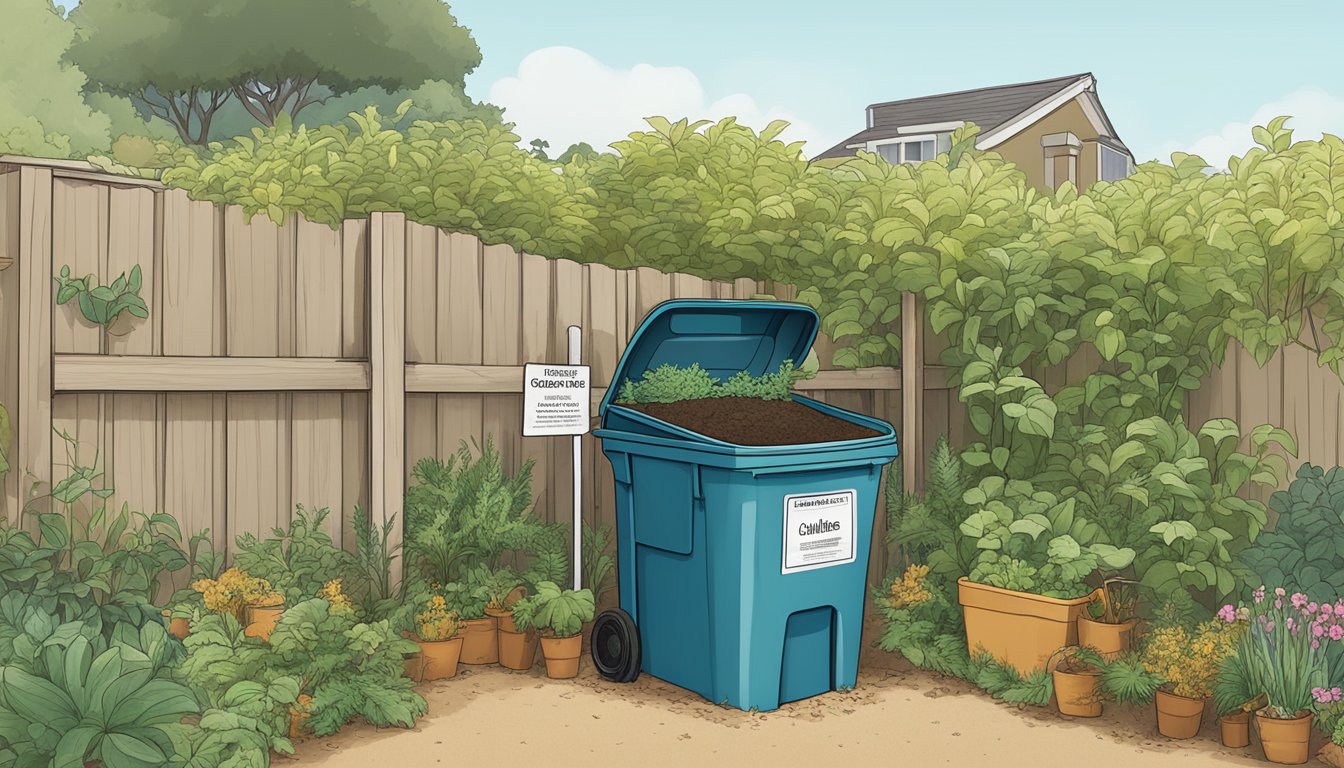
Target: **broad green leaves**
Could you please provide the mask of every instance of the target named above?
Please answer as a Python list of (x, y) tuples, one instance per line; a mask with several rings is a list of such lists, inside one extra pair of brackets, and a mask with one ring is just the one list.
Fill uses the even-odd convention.
[(594, 596), (590, 589), (577, 590), (563, 589), (553, 582), (543, 581), (536, 585), (536, 593), (515, 603), (513, 609), (513, 619), (520, 629), (534, 628), (556, 637), (569, 637), (579, 634), (584, 623), (592, 620), (595, 610)]
[(128, 276), (124, 273), (107, 286), (97, 285), (97, 275), (90, 274), (82, 278), (72, 278), (69, 266), (62, 266), (59, 276), (54, 277), (58, 287), (56, 299), (58, 304), (64, 305), (73, 299), (88, 322), (108, 328), (124, 313), (140, 319), (148, 318), (148, 308), (139, 294), (142, 284), (142, 277), (139, 265), (134, 266)]

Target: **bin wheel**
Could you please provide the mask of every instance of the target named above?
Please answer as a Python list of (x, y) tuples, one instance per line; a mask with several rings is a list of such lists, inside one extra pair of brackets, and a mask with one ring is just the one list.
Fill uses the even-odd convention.
[(605, 678), (614, 682), (627, 683), (636, 680), (641, 670), (641, 643), (638, 629), (633, 619), (623, 610), (617, 608), (605, 611), (596, 617), (592, 628), (591, 641), (591, 654), (595, 668)]

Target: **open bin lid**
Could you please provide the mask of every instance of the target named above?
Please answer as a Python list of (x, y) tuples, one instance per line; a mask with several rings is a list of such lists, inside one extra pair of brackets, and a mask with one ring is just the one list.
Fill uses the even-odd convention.
[(774, 301), (760, 301), (683, 299), (666, 301), (653, 308), (632, 336), (618, 364), (599, 408), (599, 415), (604, 417), (626, 379), (642, 377), (644, 372), (666, 364), (682, 367), (697, 363), (713, 377), (722, 381), (743, 370), (756, 377), (776, 371), (785, 360), (793, 360), (796, 367), (802, 365), (815, 339), (820, 319), (813, 309), (803, 304)]

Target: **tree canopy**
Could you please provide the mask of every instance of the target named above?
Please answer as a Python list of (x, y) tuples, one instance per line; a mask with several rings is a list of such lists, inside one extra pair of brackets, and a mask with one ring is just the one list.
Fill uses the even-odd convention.
[(202, 146), (210, 139), (213, 120), (232, 99), (261, 124), (272, 125), (283, 111), (293, 118), (329, 97), (376, 85), (386, 92), (419, 87), (428, 81), (440, 81), (461, 89), (466, 74), (480, 64), (481, 54), (469, 30), (459, 25), (447, 5), (439, 0), (388, 0), (336, 3), (319, 0), (85, 0), (71, 15), (82, 36), (71, 54), (100, 88), (132, 97), (145, 110), (173, 124), (184, 141)]
[(63, 60), (74, 38), (74, 31), (49, 0), (11, 0), (5, 4), (4, 23), (0, 25), (0, 151), (21, 154), (64, 156), (108, 146), (110, 121), (108, 116), (90, 107), (81, 94), (87, 80), (82, 70)]

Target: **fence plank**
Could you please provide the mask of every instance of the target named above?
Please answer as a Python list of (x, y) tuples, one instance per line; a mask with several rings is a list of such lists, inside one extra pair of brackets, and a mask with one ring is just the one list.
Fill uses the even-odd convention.
[(286, 527), (291, 519), (291, 421), (290, 398), (289, 394), (253, 393), (227, 394), (228, 423), (227, 444), (227, 510), (231, 528), (262, 534), (277, 526)]
[(277, 391), (366, 390), (371, 385), (368, 363), (319, 358), (210, 358), (142, 356), (55, 355), (53, 387), (58, 392), (90, 391)]
[(164, 465), (163, 394), (121, 393), (105, 397), (108, 424), (106, 437), (113, 470), (109, 477), (118, 503), (128, 503), (131, 509), (144, 512), (162, 511), (160, 505), (161, 471)]
[[(483, 340), (483, 362), (488, 365), (517, 365), (521, 364), (521, 320), (518, 309), (522, 301), (521, 260), (519, 254), (507, 246), (485, 246), (482, 264), (482, 294), (492, 299), (484, 305)], [(493, 437), (506, 471), (515, 472), (520, 463), (521, 443), (519, 416), (520, 402), (518, 397), (509, 395), (486, 395), (482, 404), (482, 429), (485, 437)]]
[(905, 487), (909, 492), (922, 492), (925, 457), (922, 453), (924, 444), (923, 427), (924, 397), (923, 302), (915, 293), (904, 293), (902, 297), (901, 338), (901, 370), (902, 418), (900, 426), (900, 447), (906, 453), (902, 464)]
[(355, 538), (354, 520), (357, 514), (367, 522), (370, 518), (370, 504), (369, 393), (346, 393), (341, 395), (342, 411), (342, 491), (343, 505), (340, 512), (342, 540), (347, 549), (353, 549)]
[[(105, 285), (111, 281), (106, 275), (108, 219), (107, 186), (56, 178), (53, 183), (52, 218), (52, 265), (54, 272), (68, 266), (72, 277), (92, 275), (98, 284)], [(72, 301), (57, 308), (54, 320), (53, 350), (57, 352), (97, 353), (101, 351), (103, 328), (85, 319), (76, 302)]]
[[(438, 233), (436, 229), (409, 221), (406, 227), (406, 285), (405, 289), (406, 357), (407, 362), (432, 363), (438, 361), (437, 334), (440, 323), (438, 311), (437, 288), (438, 257), (436, 244)], [(445, 320), (450, 320), (451, 305), (443, 305), (445, 309)]]
[[(380, 525), (400, 512), (405, 459), (405, 396), (404, 383), (405, 329), (405, 216), (400, 214), (373, 214), (370, 229), (371, 341), (372, 390), (371, 395), (371, 450), (372, 458), (371, 519)], [(402, 541), (402, 525), (396, 525), (387, 539), (388, 546), (399, 546)]]
[(335, 263), (336, 255), (342, 254), (341, 233), (325, 225), (297, 219), (294, 225), (296, 232), (296, 275), (294, 291), (295, 303), (294, 355), (300, 357), (343, 357), (344, 265)]
[(337, 393), (294, 393), (292, 397), (291, 459), (292, 475), (289, 509), (301, 504), (310, 509), (328, 508), (332, 512), (327, 521), (328, 531), (338, 545), (342, 542), (343, 490), (343, 417), (341, 395)]
[(191, 201), (183, 190), (164, 191), (163, 294), (163, 354), (172, 355), (205, 356), (222, 354), (224, 337), (223, 308), (223, 259), (217, 248), (222, 217), (211, 203)]
[[(585, 316), (588, 274), (582, 265), (571, 261), (555, 261), (554, 266), (555, 293), (556, 299), (550, 336), (550, 357), (554, 360), (567, 360), (567, 328), (573, 325), (583, 327), (588, 323)], [(548, 522), (564, 522), (572, 519), (573, 474), (572, 441), (568, 436), (535, 439), (547, 440), (551, 461), (547, 486), (551, 490), (553, 502), (547, 510)], [(591, 383), (596, 386), (596, 379)]]
[(404, 472), (404, 480), (409, 485), (412, 466), (422, 458), (438, 456), (438, 433), (437, 396), (433, 394), (412, 394), (408, 392), (406, 396), (406, 458)]
[(341, 228), (342, 295), (342, 354), (348, 358), (367, 357), (369, 352), (369, 237), (367, 220), (344, 221)]
[(224, 394), (169, 394), (165, 396), (166, 420), (163, 473), (165, 510), (177, 518), (185, 538), (209, 528), (213, 545), (217, 553), (228, 553), (238, 525), (230, 526), (227, 501), (227, 402)]
[[(21, 338), (18, 334), (21, 293), (19, 277), (20, 269), (12, 267), (20, 252), (20, 174), (17, 169), (0, 173), (0, 405), (6, 408), (11, 419), (17, 418), (19, 399), (19, 374)], [(0, 520), (17, 521), (21, 505), (20, 472), (12, 469), (0, 475)], [(14, 466), (18, 466), (12, 433), (8, 442), (0, 445), (0, 449)], [(13, 421), (11, 427), (18, 426)]]
[[(19, 337), (17, 399), (11, 414), (15, 422), (16, 443), (10, 471), (36, 483), (49, 485), (52, 481), (52, 317), (53, 313), (52, 222), (53, 185), (51, 171), (44, 168), (23, 167), (20, 171), (20, 208), (17, 264), (19, 289), (18, 332)], [(18, 506), (10, 512), (13, 521), (18, 522)]]
[(104, 342), (108, 354), (154, 354), (160, 319), (160, 307), (158, 303), (158, 264), (156, 244), (156, 195), (152, 190), (141, 188), (111, 188), (108, 202), (107, 279), (114, 279), (123, 273), (129, 275), (136, 266), (140, 267), (142, 279), (141, 298), (145, 301), (150, 316), (142, 320), (125, 312), (108, 330)]
[(226, 344), (228, 356), (280, 356), (281, 313), (279, 228), (267, 218), (258, 216), (246, 224), (241, 207), (228, 207), (224, 213), (225, 247)]
[[(563, 362), (564, 358), (550, 358), (549, 350), (553, 310), (552, 304), (554, 288), (552, 262), (540, 256), (524, 254), (522, 258), (521, 353), (523, 362)], [(547, 511), (555, 502), (549, 485), (550, 439), (546, 437), (520, 437), (520, 461), (524, 463), (530, 460), (534, 462), (531, 484), (534, 502), (544, 519)], [(521, 371), (517, 379), (521, 380)]]

